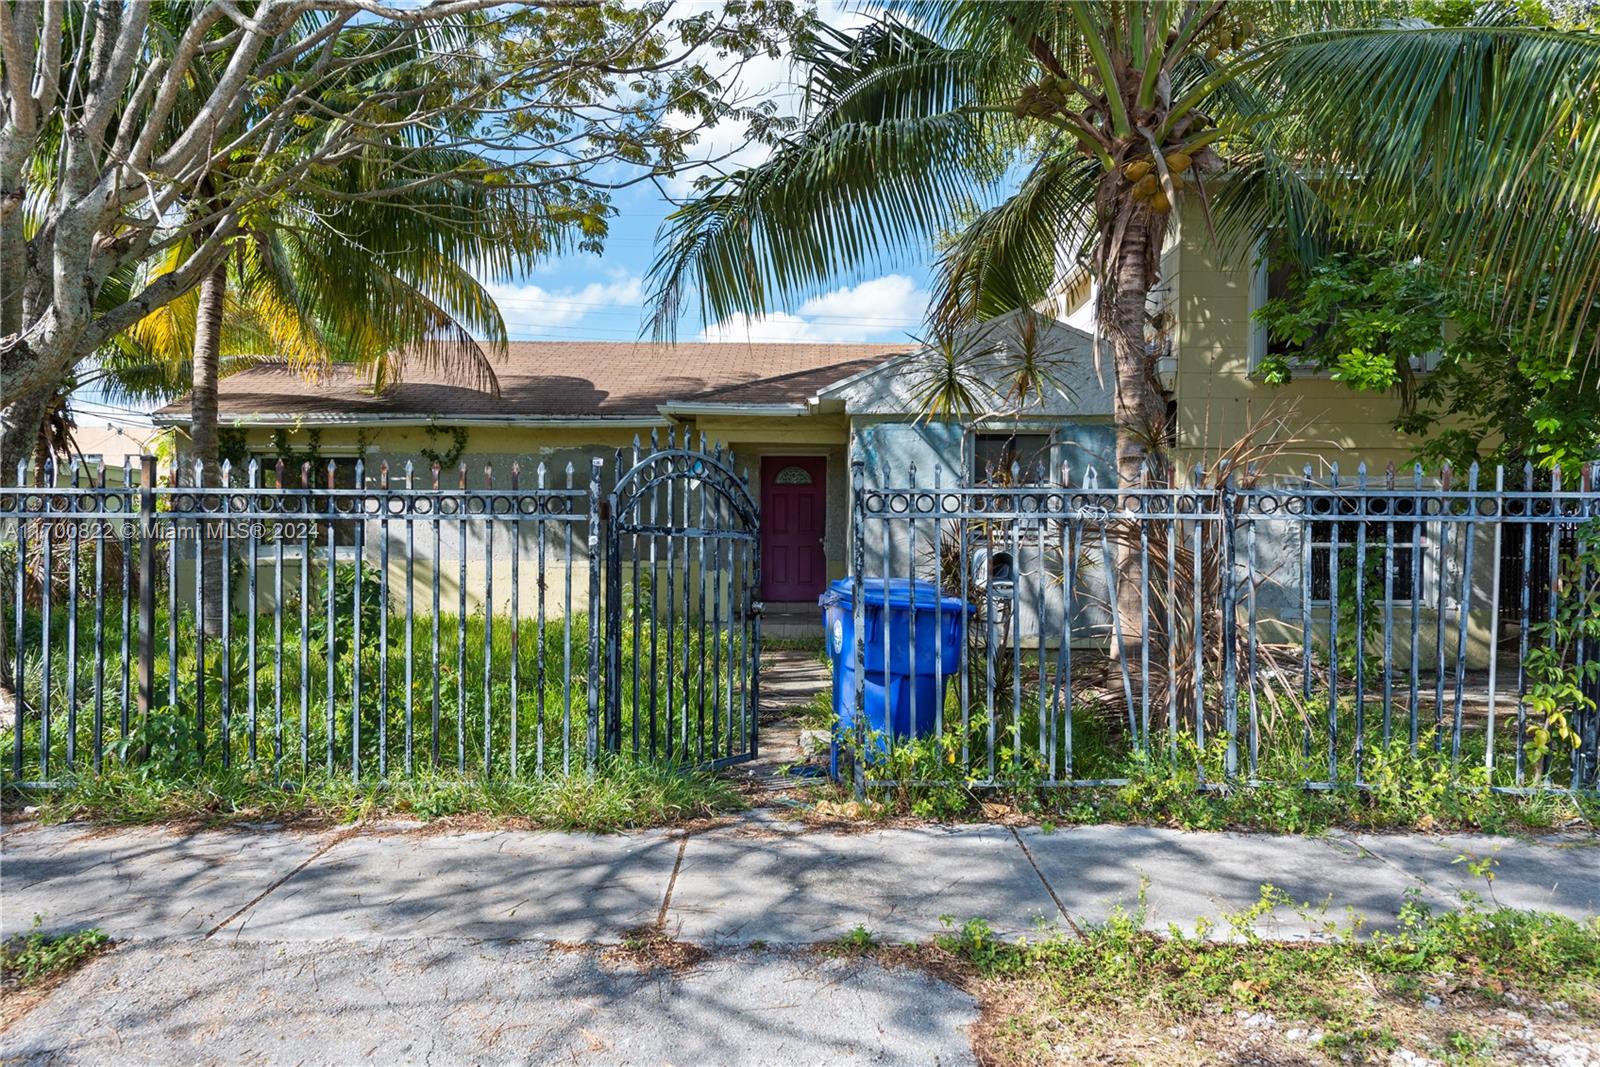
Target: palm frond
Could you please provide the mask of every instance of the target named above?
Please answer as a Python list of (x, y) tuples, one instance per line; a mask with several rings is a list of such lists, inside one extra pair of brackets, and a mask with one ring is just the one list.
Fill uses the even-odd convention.
[(853, 123), (879, 123), (936, 114), (979, 102), (1009, 99), (1009, 92), (1023, 82), (1022, 69), (987, 50), (948, 47), (896, 19), (886, 18), (850, 33), (819, 23), (796, 43), (796, 60), (809, 72), (803, 98), (807, 129), (812, 136)]
[(1019, 414), (1036, 404), (1042, 406), (1056, 398), (1069, 403), (1076, 397), (1069, 379), (1070, 358), (1050, 347), (1044, 334), (1046, 323), (1044, 317), (1025, 307), (1016, 314), (1009, 337), (999, 348), (1000, 363), (998, 375), (1003, 397), (1013, 411)]
[(1448, 275), (1530, 341), (1544, 340), (1578, 353), (1588, 312), (1600, 298), (1600, 124), (1594, 120), (1594, 101), (1600, 94), (1600, 38), (1587, 34), (1501, 25), (1451, 28), (1408, 27), (1332, 31), (1291, 36), (1267, 46), (1256, 79), (1277, 112), (1259, 131), (1260, 139), (1286, 158), (1318, 161), (1317, 185), (1344, 234), (1354, 241), (1380, 228), (1418, 252), (1439, 258)]
[(905, 372), (910, 383), (911, 398), (922, 420), (968, 416), (980, 412), (992, 390), (984, 375), (987, 360), (995, 352), (991, 339), (975, 331), (942, 332), (918, 341), (922, 348), (912, 357)]
[(672, 335), (690, 289), (698, 295), (700, 316), (709, 324), (735, 315), (761, 315), (908, 249), (923, 248), (975, 202), (986, 202), (1003, 177), (1017, 143), (993, 98), (1013, 77), (990, 50), (949, 47), (897, 19), (885, 17), (847, 35), (821, 27), (802, 42), (798, 54), (808, 69), (805, 122), (801, 132), (777, 144), (769, 161), (712, 180), (666, 219), (658, 235), (662, 248), (650, 271), (653, 333), (660, 338)]
[(1084, 244), (1092, 237), (1093, 206), (1101, 169), (1096, 161), (1066, 147), (1041, 155), (1012, 196), (974, 217), (940, 258), (935, 279), (931, 316), (945, 330), (1035, 305), (1056, 291), (1084, 254), (1073, 255), (1072, 244)]
[(849, 124), (817, 137), (786, 145), (767, 163), (726, 176), (666, 218), (659, 236), (663, 249), (649, 272), (655, 336), (668, 338), (675, 330), (687, 289), (699, 293), (701, 316), (708, 324), (738, 314), (761, 315), (816, 288), (881, 262), (892, 253), (927, 242), (955, 216), (960, 205), (987, 196), (987, 168), (973, 166), (987, 150), (982, 117), (965, 111), (949, 111), (922, 118), (894, 120), (878, 124)]

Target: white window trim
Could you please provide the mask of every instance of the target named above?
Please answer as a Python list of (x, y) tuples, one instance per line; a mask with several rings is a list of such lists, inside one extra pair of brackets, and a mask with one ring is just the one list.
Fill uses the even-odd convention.
[[(1266, 237), (1261, 237), (1256, 243), (1253, 257), (1248, 309), (1249, 335), (1248, 372), (1250, 376), (1257, 377), (1268, 352), (1269, 332), (1265, 324), (1257, 320), (1256, 313), (1268, 301), (1270, 268)], [(1289, 359), (1289, 366), (1294, 376), (1331, 380), (1331, 371), (1319, 369), (1312, 361)]]

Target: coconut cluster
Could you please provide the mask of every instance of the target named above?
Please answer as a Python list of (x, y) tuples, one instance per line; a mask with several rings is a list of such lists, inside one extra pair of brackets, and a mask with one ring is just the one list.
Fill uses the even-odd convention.
[[(1145, 203), (1154, 211), (1164, 213), (1171, 210), (1172, 203), (1162, 184), (1159, 171), (1152, 156), (1133, 158), (1122, 166), (1122, 176), (1131, 186), (1131, 196), (1136, 202)], [(1183, 175), (1193, 167), (1193, 156), (1180, 149), (1162, 153), (1162, 159), (1171, 177), (1174, 191), (1181, 193), (1183, 186)]]
[(1042, 118), (1068, 107), (1073, 90), (1070, 80), (1046, 74), (1039, 81), (1024, 86), (1013, 106), (1013, 115), (1018, 118), (1032, 117)]
[(1224, 52), (1242, 50), (1256, 31), (1255, 23), (1248, 19), (1243, 19), (1231, 24), (1218, 20), (1211, 25), (1201, 39), (1206, 43), (1205, 54), (1207, 59), (1214, 61)]

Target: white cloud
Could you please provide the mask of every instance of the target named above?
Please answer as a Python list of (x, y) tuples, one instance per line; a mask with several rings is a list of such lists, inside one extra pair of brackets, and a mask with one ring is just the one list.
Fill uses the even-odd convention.
[(795, 341), (837, 342), (899, 340), (917, 331), (923, 321), (930, 295), (905, 275), (891, 274), (850, 287), (841, 288), (804, 302), (795, 313), (776, 313), (760, 317), (734, 316), (707, 327), (701, 334), (702, 340), (721, 341), (778, 342)]
[[(768, 145), (750, 141), (748, 122), (727, 119), (703, 133), (690, 152), (691, 161), (663, 185), (674, 198), (692, 196), (695, 179), (762, 164), (772, 152)], [(742, 63), (735, 57), (729, 57), (721, 78), (728, 101), (747, 108), (760, 101), (775, 101), (779, 115), (792, 117), (800, 111), (803, 87), (792, 56), (757, 55)], [(820, 21), (839, 30), (857, 29), (873, 20), (854, 0), (825, 0), (816, 7)], [(680, 129), (695, 121), (691, 116), (673, 114), (666, 120)], [(718, 61), (704, 50), (696, 57), (711, 67)]]
[(499, 306), (511, 338), (523, 338), (554, 327), (571, 326), (585, 319), (603, 319), (609, 327), (621, 316), (637, 324), (644, 296), (642, 278), (633, 274), (620, 274), (605, 282), (591, 282), (581, 287), (552, 289), (529, 283), (488, 283), (487, 287)]

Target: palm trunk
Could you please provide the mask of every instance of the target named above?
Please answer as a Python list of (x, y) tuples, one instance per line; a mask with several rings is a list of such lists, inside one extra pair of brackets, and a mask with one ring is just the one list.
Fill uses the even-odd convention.
[[(194, 337), (190, 435), (193, 458), (201, 466), (200, 479), (203, 486), (220, 485), (218, 388), (220, 341), (226, 286), (226, 265), (224, 260), (211, 270), (200, 283)], [(199, 562), (205, 577), (203, 612), (206, 632), (213, 635), (219, 632), (223, 609), (220, 578), (223, 561), (219, 536), (207, 536)]]
[[(1100, 319), (1111, 343), (1116, 390), (1115, 401), (1116, 459), (1119, 483), (1126, 487), (1138, 486), (1145, 479), (1151, 486), (1168, 484), (1168, 469), (1163, 453), (1166, 431), (1166, 404), (1157, 373), (1157, 357), (1147, 339), (1147, 300), (1157, 277), (1157, 263), (1167, 216), (1125, 199), (1102, 235), (1109, 250)], [(1135, 655), (1148, 627), (1140, 603), (1140, 558), (1136, 536), (1119, 536), (1114, 545), (1116, 576), (1115, 610), (1121, 631), (1121, 643), (1111, 651), (1123, 661)], [(1118, 231), (1115, 218), (1124, 217), (1124, 225)]]

